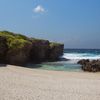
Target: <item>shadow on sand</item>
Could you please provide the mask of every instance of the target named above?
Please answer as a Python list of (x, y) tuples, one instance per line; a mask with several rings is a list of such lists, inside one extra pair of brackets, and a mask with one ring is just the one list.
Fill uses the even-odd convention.
[[(43, 67), (39, 64), (32, 64), (31, 63), (27, 64), (22, 66), (23, 65), (14, 65), (15, 66), (23, 67), (28, 68), (38, 68)], [(0, 67), (7, 67), (7, 65), (11, 65), (12, 64), (2, 64), (1, 62)], [(12, 66), (13, 66), (13, 65), (12, 65)]]
[(32, 64), (30, 63), (24, 66), (21, 67), (32, 68), (38, 68), (43, 67), (39, 64)]
[(0, 64), (0, 67), (7, 67), (7, 64)]

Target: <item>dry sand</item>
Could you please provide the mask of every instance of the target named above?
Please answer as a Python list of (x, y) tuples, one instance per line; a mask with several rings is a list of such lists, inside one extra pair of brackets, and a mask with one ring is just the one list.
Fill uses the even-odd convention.
[(20, 67), (13, 66), (9, 65), (5, 66), (2, 65), (0, 68), (0, 100), (100, 100), (100, 73), (95, 73), (77, 72), (73, 72), (49, 71), (45, 70), (31, 69)]

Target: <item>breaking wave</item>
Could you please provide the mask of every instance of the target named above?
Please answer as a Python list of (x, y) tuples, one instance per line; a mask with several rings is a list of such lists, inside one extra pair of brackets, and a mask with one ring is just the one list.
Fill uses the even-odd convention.
[(71, 60), (75, 60), (88, 59), (92, 60), (96, 59), (100, 59), (100, 53), (99, 55), (95, 54), (87, 53), (64, 53), (63, 58), (70, 59)]

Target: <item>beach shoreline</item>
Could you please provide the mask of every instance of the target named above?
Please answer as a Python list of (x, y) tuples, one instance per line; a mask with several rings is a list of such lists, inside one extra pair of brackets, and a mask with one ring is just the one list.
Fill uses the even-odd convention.
[(96, 73), (82, 72), (76, 72), (58, 71), (54, 71), (38, 69), (27, 68), (18, 66), (14, 66), (10, 65), (2, 66), (1, 64), (0, 71), (0, 100), (62, 100), (80, 100), (99, 100), (100, 96), (100, 88), (99, 90), (100, 82), (100, 72)]

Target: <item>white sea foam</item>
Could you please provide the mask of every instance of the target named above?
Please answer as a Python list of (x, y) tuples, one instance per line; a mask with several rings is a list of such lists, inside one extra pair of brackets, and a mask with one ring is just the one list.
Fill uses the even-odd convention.
[(88, 59), (93, 60), (100, 59), (100, 55), (88, 53), (64, 53), (63, 58), (71, 60), (76, 62), (77, 61), (83, 59)]

